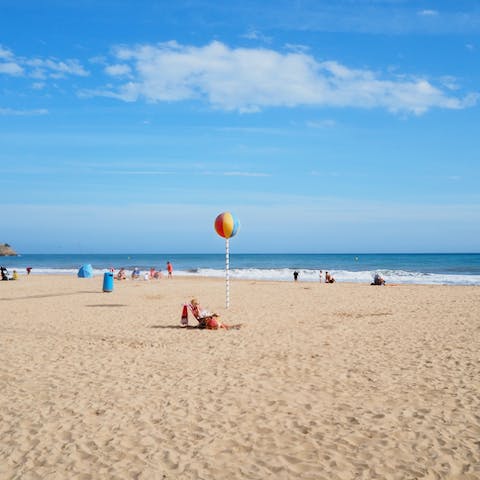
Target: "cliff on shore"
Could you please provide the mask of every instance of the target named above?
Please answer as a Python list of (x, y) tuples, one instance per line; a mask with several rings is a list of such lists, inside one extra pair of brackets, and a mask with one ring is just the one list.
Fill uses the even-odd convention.
[(9, 244), (5, 243), (6, 244), (0, 244), (0, 256), (17, 256), (17, 253), (11, 248)]

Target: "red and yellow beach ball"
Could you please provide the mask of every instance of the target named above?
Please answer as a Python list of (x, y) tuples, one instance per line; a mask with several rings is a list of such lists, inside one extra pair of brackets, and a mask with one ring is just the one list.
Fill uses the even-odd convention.
[(238, 219), (233, 215), (229, 212), (223, 212), (216, 217), (214, 225), (216, 230), (217, 234), (226, 239), (233, 237), (238, 232), (240, 225)]

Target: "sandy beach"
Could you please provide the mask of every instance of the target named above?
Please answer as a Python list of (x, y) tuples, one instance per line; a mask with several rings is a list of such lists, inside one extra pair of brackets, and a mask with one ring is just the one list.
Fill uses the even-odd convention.
[[(372, 287), (368, 285), (245, 281), (231, 282), (231, 307), (225, 311), (224, 280), (181, 278), (116, 282), (113, 293), (102, 293), (102, 278), (80, 279), (75, 277), (30, 275), (16, 282), (0, 282), (0, 479), (326, 479), (480, 479), (480, 287), (406, 286)], [(183, 303), (193, 297), (220, 314), (226, 323), (243, 323), (240, 330), (214, 331), (179, 328)]]

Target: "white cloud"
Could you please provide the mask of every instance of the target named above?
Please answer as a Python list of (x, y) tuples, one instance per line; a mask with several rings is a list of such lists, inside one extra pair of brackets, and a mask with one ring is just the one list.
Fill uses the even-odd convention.
[(35, 90), (40, 90), (44, 88), (45, 88), (46, 85), (45, 82), (35, 82), (32, 84), (32, 88)]
[(99, 55), (89, 58), (89, 62), (93, 64), (105, 65), (107, 63), (107, 59), (105, 56), (101, 55)]
[(101, 173), (107, 173), (111, 175), (138, 175), (140, 176), (145, 175), (147, 176), (158, 175), (162, 176), (167, 175), (173, 175), (176, 173), (174, 172), (163, 171), (155, 170), (113, 170), (111, 171), (104, 171)]
[(459, 90), (460, 88), (456, 78), (451, 76), (445, 76), (440, 78), (440, 80), (444, 86), (450, 90)]
[(0, 59), (8, 59), (13, 57), (13, 53), (8, 49), (3, 48), (0, 44)]
[(438, 11), (429, 9), (425, 9), (418, 12), (418, 15), (423, 16), (436, 16), (440, 13)]
[[(460, 109), (476, 104), (477, 94), (468, 95), (464, 98), (453, 96), (440, 85), (436, 86), (427, 79), (387, 72), (383, 74), (365, 69), (354, 69), (335, 61), (319, 61), (304, 52), (278, 52), (271, 49), (253, 48), (231, 48), (220, 42), (216, 41), (202, 47), (186, 46), (173, 42), (159, 44), (117, 48), (114, 55), (125, 65), (129, 65), (132, 71), (130, 81), (86, 93), (112, 97), (131, 102), (142, 98), (149, 102), (196, 100), (205, 100), (218, 109), (243, 112), (255, 112), (268, 107), (293, 107), (305, 105), (327, 107), (383, 108), (393, 112), (403, 112), (421, 114), (432, 108)], [(115, 68), (116, 63), (109, 68)]]
[(286, 43), (285, 46), (286, 49), (292, 51), (301, 53), (305, 53), (309, 51), (311, 49), (308, 46), (300, 44), (294, 44)]
[(272, 176), (269, 174), (263, 173), (245, 172), (237, 171), (234, 171), (230, 172), (224, 172), (223, 175), (226, 176), (231, 176), (250, 177), (268, 177)]
[(21, 66), (14, 62), (6, 62), (4, 63), (0, 63), (0, 74), (17, 75), (22, 75), (23, 73), (23, 69)]
[(335, 120), (329, 119), (325, 119), (323, 120), (318, 120), (308, 121), (306, 122), (306, 126), (310, 128), (318, 128), (316, 129), (330, 128), (336, 126), (336, 124)]
[(113, 65), (110, 65), (106, 67), (105, 66), (105, 71), (108, 75), (115, 76), (121, 76), (130, 74), (131, 70), (129, 66), (124, 64), (117, 64)]
[(17, 56), (11, 51), (0, 46), (0, 74), (17, 75), (23, 75), (30, 78), (43, 80), (49, 78), (64, 78), (68, 76), (88, 76), (90, 72), (87, 72), (77, 59), (58, 60), (53, 58), (26, 58)]
[(48, 77), (53, 78), (63, 78), (68, 75), (81, 76), (88, 76), (88, 72), (83, 67), (78, 60), (70, 59), (63, 61), (59, 61), (51, 59), (45, 59), (36, 58), (32, 59), (25, 60), (25, 65), (32, 68), (32, 76), (35, 78), (44, 78)]
[(242, 38), (245, 38), (249, 40), (255, 40), (262, 41), (266, 43), (271, 43), (272, 39), (269, 37), (264, 35), (260, 32), (252, 29), (253, 30), (249, 30), (246, 34), (241, 35)]
[(45, 115), (49, 113), (47, 109), (43, 109), (23, 110), (19, 110), (8, 108), (0, 108), (0, 115), (3, 116), (30, 116)]

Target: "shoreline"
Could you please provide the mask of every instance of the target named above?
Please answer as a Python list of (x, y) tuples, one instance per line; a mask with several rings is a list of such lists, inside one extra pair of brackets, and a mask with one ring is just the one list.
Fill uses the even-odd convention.
[[(261, 283), (280, 284), (330, 285), (365, 286), (374, 286), (367, 282), (353, 281), (336, 281), (332, 284), (325, 283), (324, 281), (300, 279), (296, 281), (292, 279), (275, 279), (253, 278), (238, 278), (230, 276), (230, 284), (238, 282), (245, 283), (257, 282)], [(181, 274), (175, 273), (171, 279), (165, 274), (159, 279), (151, 279), (145, 280), (142, 278), (132, 279), (129, 274), (125, 280), (118, 280), (114, 277), (114, 285), (122, 284), (128, 282), (152, 284), (175, 280), (178, 281), (188, 280), (199, 281), (216, 281), (225, 283), (225, 275), (221, 276), (207, 276), (191, 274)], [(30, 275), (23, 273), (19, 273), (19, 280), (34, 278), (45, 280), (51, 278), (78, 279), (80, 281), (99, 280), (103, 281), (103, 276), (107, 271), (100, 273), (94, 273), (93, 277), (89, 278), (79, 278), (77, 274), (53, 273), (37, 273), (33, 271)], [(385, 287), (399, 286), (406, 287), (410, 286), (415, 287), (464, 287), (479, 288), (480, 284), (423, 283), (411, 283), (403, 282), (393, 283), (387, 282)]]

